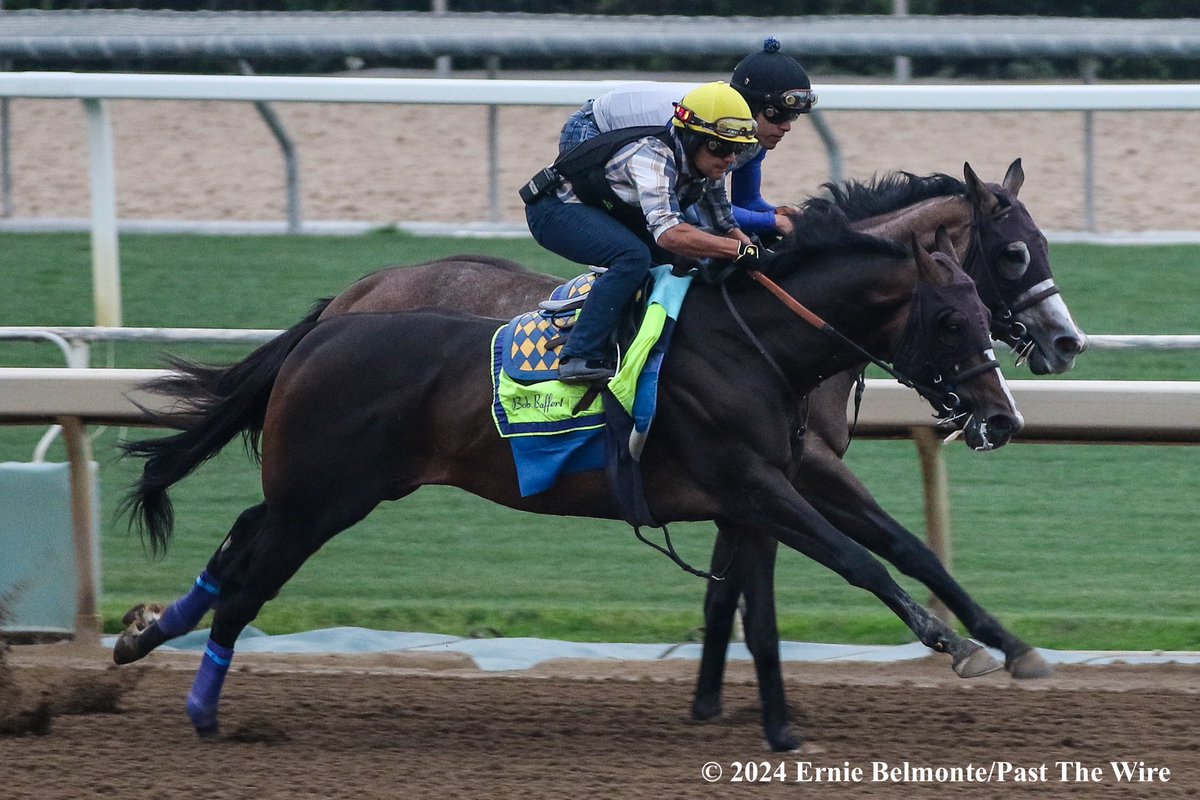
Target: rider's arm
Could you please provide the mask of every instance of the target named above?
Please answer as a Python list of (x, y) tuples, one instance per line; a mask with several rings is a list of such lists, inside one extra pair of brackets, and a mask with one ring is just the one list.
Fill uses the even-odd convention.
[(657, 240), (657, 244), (664, 249), (676, 254), (694, 258), (715, 258), (725, 260), (733, 260), (738, 256), (740, 245), (750, 241), (738, 228), (722, 236), (707, 233), (687, 223), (680, 223), (661, 233)]
[(716, 233), (705, 232), (683, 220), (676, 194), (678, 176), (672, 151), (656, 139), (649, 139), (630, 150), (624, 169), (628, 184), (636, 188), (637, 200), (645, 215), (648, 229), (658, 245), (669, 252), (692, 258), (715, 258), (731, 260), (737, 257), (740, 245), (750, 240), (737, 228), (729, 211), (722, 181), (713, 181), (698, 203), (707, 204), (715, 212), (707, 215)]
[(730, 198), (732, 202), (733, 214), (738, 226), (748, 233), (775, 232), (779, 227), (780, 219), (775, 207), (768, 203), (761, 195), (761, 165), (766, 153), (765, 149), (760, 148), (750, 160), (736, 167), (730, 172)]

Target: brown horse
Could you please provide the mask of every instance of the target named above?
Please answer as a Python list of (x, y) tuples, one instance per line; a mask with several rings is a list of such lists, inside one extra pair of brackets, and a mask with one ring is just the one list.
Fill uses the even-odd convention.
[[(1020, 158), (1011, 163), (1001, 184), (984, 184), (966, 164), (962, 182), (940, 174), (923, 178), (900, 173), (866, 184), (829, 185), (832, 201), (810, 201), (810, 208), (832, 202), (860, 230), (898, 240), (914, 235), (930, 249), (937, 229), (946, 228), (992, 314), (992, 336), (1011, 345), (1036, 374), (1066, 372), (1087, 345), (1054, 284), (1044, 237), (1017, 195), (1025, 179)], [(891, 518), (841, 460), (850, 444), (847, 401), (860, 373), (857, 367), (828, 378), (809, 395), (803, 460), (796, 463), (794, 485), (828, 518), (836, 521), (843, 532), (927, 586), (963, 623), (973, 637), (1005, 653), (1005, 667), (1017, 678), (1043, 677), (1052, 670), (1036, 651), (978, 605), (918, 537)], [(348, 312), (396, 310), (424, 305), (459, 308), (506, 318), (544, 298), (559, 280), (522, 269), (517, 263), (480, 256), (458, 256), (421, 265), (383, 270), (363, 278), (317, 311), (322, 319)], [(730, 522), (721, 520), (712, 565), (732, 564), (725, 581), (709, 583), (705, 606), (705, 643), (693, 712), (698, 719), (719, 715), (721, 678), (739, 598), (745, 596), (746, 639), (763, 682), (764, 704), (782, 696), (771, 581), (761, 574), (743, 575), (743, 569), (772, 569), (774, 541), (742, 531), (734, 537)], [(771, 550), (742, 559), (740, 554), (760, 548)]]
[[(241, 362), (218, 372), (199, 366), (152, 387), (179, 397), (178, 411), (161, 418), (181, 433), (126, 445), (128, 452), (148, 459), (129, 503), (156, 548), (166, 547), (173, 521), (166, 490), (241, 432), (262, 431), (264, 502), (243, 512), (227, 539), (241, 544), (218, 552), (220, 591), (210, 642), (187, 705), (198, 732), (215, 733), (220, 689), (238, 634), (312, 553), (385, 499), (398, 499), (429, 483), (455, 485), (509, 507), (541, 513), (617, 518), (603, 474), (588, 472), (565, 476), (552, 490), (527, 498), (519, 494), (511, 453), (491, 422), (490, 341), (496, 322), (447, 312), (421, 311), (404, 314), (349, 314), (299, 325)], [(928, 647), (951, 654), (957, 673), (972, 676), (1000, 667), (981, 647), (960, 637), (909, 598), (870, 554), (838, 531), (791, 486), (800, 399), (826, 375), (859, 362), (862, 353), (792, 317), (784, 305), (742, 274), (726, 287), (694, 286), (685, 301), (662, 375), (658, 415), (642, 457), (649, 508), (658, 521), (722, 519), (750, 535), (784, 542), (881, 598)], [(809, 233), (770, 260), (769, 274), (851, 340), (880, 357), (905, 365), (936, 408), (947, 402), (948, 389), (931, 389), (934, 374), (949, 376), (961, 411), (972, 416), (966, 430), (968, 442), (1001, 446), (1021, 425), (989, 347), (986, 313), (972, 283), (951, 258), (915, 247), (911, 256), (893, 243), (851, 232), (832, 208), (805, 214)], [(118, 664), (132, 661), (196, 623), (218, 592), (206, 585), (179, 601), (139, 633), (122, 637), (113, 653)], [(780, 696), (764, 707), (764, 727), (772, 748), (790, 749), (798, 745)], [(750, 328), (741, 329), (730, 314), (735, 307)]]

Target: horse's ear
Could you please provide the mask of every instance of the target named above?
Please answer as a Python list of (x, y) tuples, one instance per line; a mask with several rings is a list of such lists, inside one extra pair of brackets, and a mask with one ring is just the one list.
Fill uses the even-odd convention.
[(946, 254), (957, 262), (961, 262), (956, 251), (952, 240), (945, 226), (939, 224), (935, 236), (935, 249)]
[(978, 177), (968, 162), (964, 162), (964, 176), (969, 196), (973, 203), (986, 214), (991, 215), (999, 206), (999, 202), (994, 194)]
[(911, 237), (910, 245), (917, 266), (920, 279), (939, 286), (947, 285), (953, 281), (954, 277), (952, 269), (947, 265), (933, 258), (920, 244), (914, 233)]
[(1017, 196), (1024, 180), (1024, 174), (1021, 160), (1018, 156), (1009, 167), (1003, 180), (1002, 184), (1013, 196)]

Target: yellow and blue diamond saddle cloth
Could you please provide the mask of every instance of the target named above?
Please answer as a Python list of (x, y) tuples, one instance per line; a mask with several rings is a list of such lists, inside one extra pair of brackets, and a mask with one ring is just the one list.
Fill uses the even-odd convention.
[(538, 310), (527, 312), (513, 319), (500, 335), (502, 346), (502, 364), (504, 372), (516, 381), (531, 381), (554, 380), (557, 375), (560, 351), (597, 276), (597, 272), (593, 271), (579, 276), (556, 288), (549, 299), (541, 303)]
[[(587, 385), (562, 383), (556, 379), (560, 350), (596, 275), (589, 272), (559, 287), (539, 310), (523, 314), (497, 329), (492, 341), (493, 419), (501, 436), (511, 442), (522, 496), (531, 496), (552, 487), (560, 474), (605, 467), (604, 439), (605, 411), (602, 398)], [(658, 373), (674, 321), (691, 278), (671, 277), (669, 267), (658, 267), (651, 271), (655, 281), (641, 329), (624, 353), (619, 371), (606, 387), (635, 422), (634, 440), (644, 439), (653, 415)], [(581, 403), (590, 392), (593, 396), (585, 408)]]

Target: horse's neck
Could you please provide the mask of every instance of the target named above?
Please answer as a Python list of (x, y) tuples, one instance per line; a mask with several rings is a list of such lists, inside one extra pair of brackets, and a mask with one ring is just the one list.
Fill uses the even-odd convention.
[[(890, 360), (900, 341), (910, 316), (912, 291), (917, 277), (915, 262), (876, 256), (859, 260), (840, 256), (822, 259), (821, 263), (808, 265), (786, 281), (785, 290), (844, 336), (875, 357)], [(821, 379), (865, 362), (863, 356), (810, 327), (807, 335), (796, 327), (809, 325), (785, 309), (782, 302), (772, 299), (763, 311), (773, 317), (771, 351), (790, 375)], [(813, 387), (799, 384), (793, 388), (802, 394)], [(797, 346), (797, 335), (812, 344)]]
[(972, 211), (969, 201), (963, 196), (947, 196), (928, 199), (881, 215), (854, 222), (851, 226), (860, 232), (905, 243), (915, 234), (920, 245), (926, 249), (932, 249), (938, 227), (945, 227), (959, 255), (965, 255), (970, 244)]

